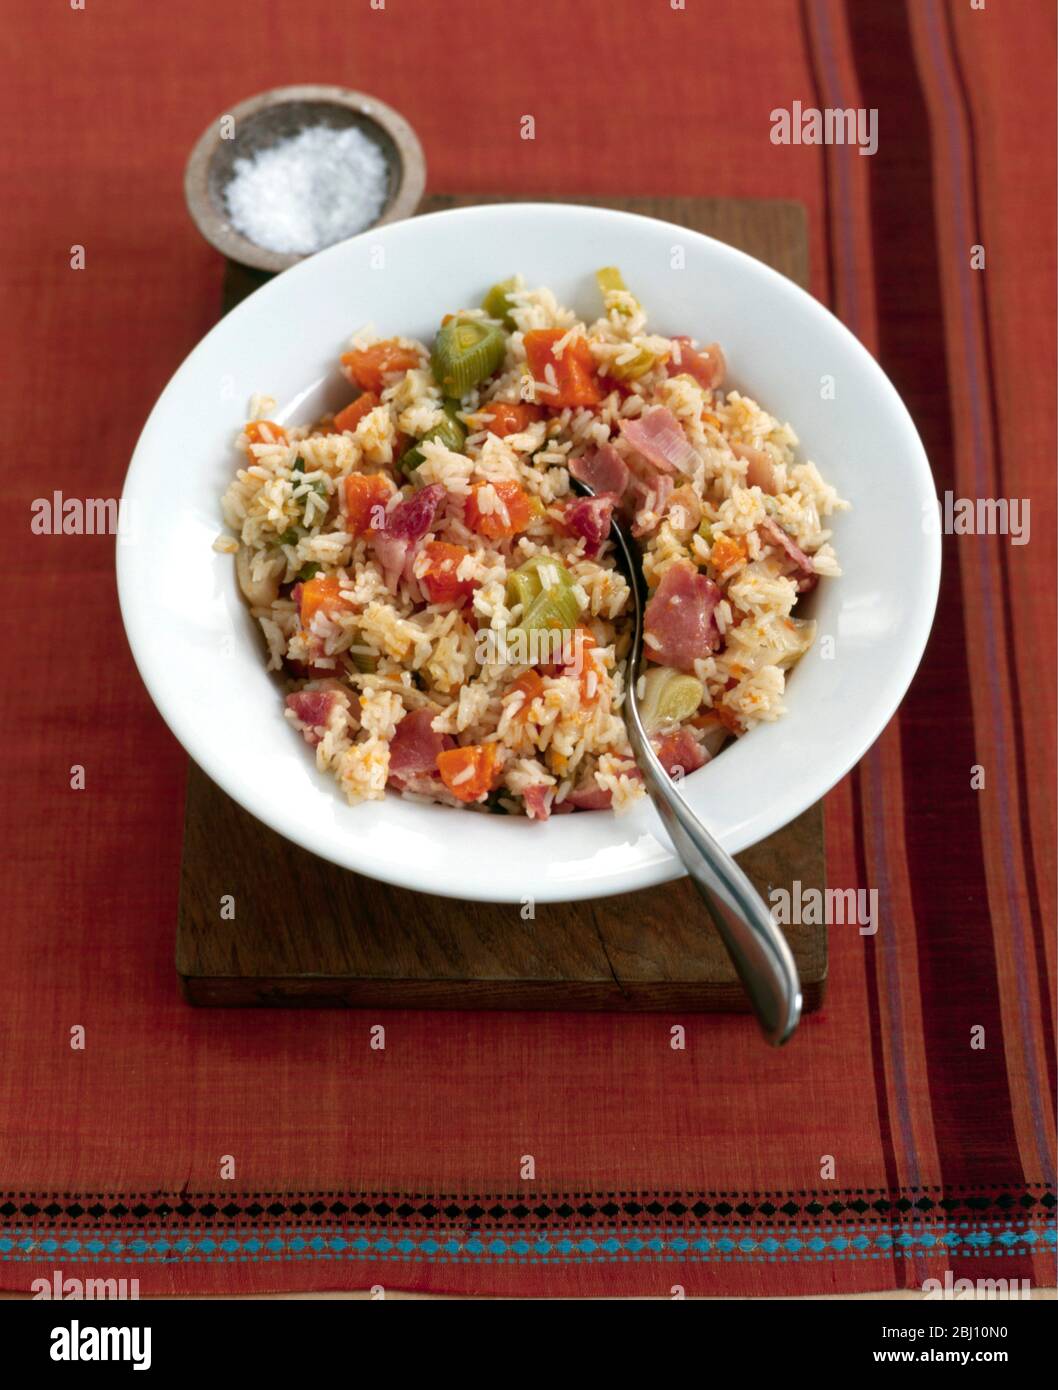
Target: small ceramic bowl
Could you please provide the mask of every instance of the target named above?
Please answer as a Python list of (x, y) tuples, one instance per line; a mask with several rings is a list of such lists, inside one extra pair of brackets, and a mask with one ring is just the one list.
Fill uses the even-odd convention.
[(276, 252), (256, 244), (234, 229), (228, 216), (225, 193), (237, 159), (249, 157), (314, 125), (342, 129), (356, 126), (380, 147), (389, 171), (387, 196), (380, 214), (370, 225), (378, 226), (408, 217), (417, 209), (426, 183), (426, 163), (420, 142), (410, 124), (395, 109), (366, 94), (334, 86), (304, 85), (272, 89), (238, 104), (211, 122), (193, 149), (185, 171), (185, 196), (192, 217), (205, 238), (226, 256), (242, 264), (270, 272), (281, 272), (305, 258), (304, 254)]

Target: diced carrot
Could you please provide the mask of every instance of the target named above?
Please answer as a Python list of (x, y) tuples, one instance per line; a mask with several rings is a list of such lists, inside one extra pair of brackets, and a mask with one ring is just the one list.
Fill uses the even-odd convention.
[[(490, 483), (477, 483), (472, 486), (466, 505), (465, 516), (466, 524), (478, 534), (494, 540), (510, 537), (526, 530), (534, 515), (534, 509), (529, 495), (516, 481)], [(479, 501), (480, 492), (487, 486), (493, 489), (506, 510), (506, 518), (502, 510), (482, 512)]]
[(602, 683), (601, 673), (591, 654), (597, 646), (593, 633), (585, 624), (578, 624), (573, 634), (574, 648), (574, 660), (580, 664), (580, 677), (579, 681), (582, 704), (593, 704), (600, 694)]
[(321, 609), (329, 613), (348, 604), (342, 593), (339, 580), (337, 575), (314, 577), (301, 583), (299, 615), (303, 629), (309, 627), (314, 616)]
[(456, 576), (459, 565), (469, 552), (461, 545), (433, 540), (422, 549), (429, 566), (419, 578), (420, 585), (431, 603), (441, 603), (462, 601), (469, 597), (475, 586), (473, 580), (461, 580)]
[(403, 346), (395, 340), (385, 340), (361, 349), (355, 349), (342, 355), (340, 359), (348, 379), (365, 391), (380, 393), (384, 386), (383, 378), (388, 373), (407, 370), (420, 366), (421, 357), (417, 350)]
[(393, 484), (384, 473), (369, 474), (349, 474), (344, 481), (346, 518), (349, 531), (357, 537), (369, 531), (379, 529), (380, 514), (374, 508), (384, 509), (394, 490)]
[(540, 406), (525, 402), (514, 403), (502, 402), (490, 402), (480, 408), (479, 413), (488, 432), (501, 438), (511, 434), (523, 432), (533, 422), (542, 418), (543, 412)]
[(715, 711), (719, 722), (732, 734), (738, 736), (743, 732), (741, 721), (736, 713), (724, 705), (717, 705)]
[(557, 391), (541, 391), (542, 403), (551, 408), (558, 408), (594, 405), (602, 399), (595, 372), (594, 360), (587, 340), (581, 337), (575, 338), (567, 344), (561, 356), (556, 358), (553, 350), (556, 343), (566, 335), (567, 329), (532, 330), (524, 335), (524, 344), (528, 363), (534, 379), (537, 383), (548, 383), (548, 367), (553, 368)]
[(288, 435), (284, 428), (273, 422), (265, 420), (254, 420), (246, 424), (244, 428), (248, 444), (267, 444), (271, 443), (282, 444), (288, 443)]
[(379, 404), (379, 397), (372, 391), (364, 391), (357, 399), (334, 416), (334, 429), (339, 432), (353, 431), (361, 419)]
[(519, 691), (525, 696), (522, 704), (513, 716), (514, 720), (521, 723), (526, 722), (532, 702), (543, 693), (543, 680), (539, 672), (535, 668), (530, 668), (512, 683), (508, 692)]
[(437, 755), (437, 766), (444, 785), (457, 799), (468, 803), (477, 801), (491, 789), (495, 772), (497, 745), (492, 743), (477, 745), (470, 745), (442, 751)]
[(745, 560), (747, 552), (743, 544), (734, 538), (721, 534), (714, 542), (710, 552), (710, 560), (715, 569), (721, 574), (740, 561)]
[(718, 717), (711, 709), (702, 713), (696, 714), (686, 721), (689, 725), (701, 730), (706, 731), (713, 729), (721, 722)]
[(563, 660), (556, 663), (541, 663), (540, 670), (545, 674), (551, 676), (574, 675), (579, 673), (582, 700), (586, 697), (587, 687), (590, 683), (587, 679), (588, 670), (598, 672), (588, 653), (596, 646), (593, 634), (588, 626), (579, 622), (572, 632), (563, 637), (562, 656), (571, 655), (573, 660), (567, 665)]

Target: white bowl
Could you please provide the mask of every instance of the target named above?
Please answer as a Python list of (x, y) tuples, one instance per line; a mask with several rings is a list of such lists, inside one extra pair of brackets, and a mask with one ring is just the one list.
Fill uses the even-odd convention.
[(238, 592), (232, 559), (210, 549), (221, 528), (219, 501), (236, 465), (232, 444), (255, 390), (277, 397), (279, 421), (305, 422), (347, 399), (335, 362), (349, 333), (371, 321), (382, 331), (430, 339), (444, 313), (477, 301), (490, 284), (518, 270), (590, 319), (598, 314), (594, 269), (616, 263), (647, 308), (651, 327), (721, 342), (733, 382), (798, 431), (804, 453), (853, 505), (833, 526), (843, 578), (823, 581), (810, 599), (821, 637), (788, 679), (786, 717), (756, 728), (687, 780), (686, 794), (727, 849), (737, 853), (785, 824), (822, 796), (860, 759), (893, 715), (916, 670), (929, 633), (939, 585), (940, 546), (933, 479), (917, 431), (893, 386), (864, 347), (817, 301), (760, 262), (708, 237), (654, 219), (591, 207), (522, 204), (473, 207), (398, 222), (341, 243), (284, 272), (223, 318), (177, 370), (149, 417), (132, 459), (124, 490), (132, 530), (117, 545), (121, 610), (140, 674), (166, 722), (194, 760), (236, 801), (276, 831), (338, 865), (405, 887), (468, 899), (514, 902), (600, 897), (665, 882), (683, 872), (647, 799), (622, 818), (608, 812), (580, 813), (539, 823), (403, 801), (398, 795), (351, 808), (283, 717), (279, 684), (265, 670), (262, 639)]

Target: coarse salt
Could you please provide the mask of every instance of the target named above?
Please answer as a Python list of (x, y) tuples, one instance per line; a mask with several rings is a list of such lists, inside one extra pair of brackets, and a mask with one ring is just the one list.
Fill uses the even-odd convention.
[(315, 125), (258, 152), (251, 158), (237, 158), (226, 192), (228, 214), (235, 229), (261, 247), (280, 253), (310, 254), (358, 232), (376, 220), (385, 202), (388, 184), (388, 165), (380, 147), (356, 127), (341, 129)]

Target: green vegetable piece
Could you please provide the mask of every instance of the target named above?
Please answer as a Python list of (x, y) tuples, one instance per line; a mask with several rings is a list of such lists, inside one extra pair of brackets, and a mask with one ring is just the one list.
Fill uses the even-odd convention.
[(455, 318), (441, 328), (436, 338), (431, 356), (431, 369), (445, 396), (459, 400), (474, 387), (495, 373), (503, 362), (506, 346), (505, 334), (497, 327), (480, 321)]
[(306, 581), (313, 578), (321, 570), (321, 566), (315, 562), (308, 562), (298, 571), (297, 578), (300, 581)]
[[(445, 418), (426, 432), (418, 443), (436, 440), (453, 452), (462, 452), (466, 437), (465, 427), (455, 414), (455, 403), (446, 403), (444, 407)], [(425, 460), (425, 456), (418, 445), (412, 445), (404, 452), (399, 461), (400, 470), (409, 478), (413, 478), (415, 471)]]
[(704, 694), (702, 684), (695, 678), (666, 667), (653, 667), (644, 678), (643, 695), (640, 701), (640, 713), (645, 728), (651, 734), (665, 724), (671, 722), (680, 722), (692, 716), (700, 705)]
[(361, 674), (376, 674), (379, 659), (376, 656), (349, 650), (348, 655), (353, 664)]
[(630, 304), (622, 300), (611, 304), (611, 296), (628, 295), (628, 289), (619, 268), (610, 266), (602, 268), (596, 272), (596, 280), (604, 301), (606, 309), (615, 308), (619, 314), (629, 316), (633, 312), (634, 298)]
[(398, 465), (402, 473), (409, 479), (414, 479), (415, 471), (426, 459), (419, 447), (412, 445), (402, 454)]
[(305, 459), (298, 454), (292, 467), (292, 472), (299, 473), (303, 473), (305, 469)]
[(698, 534), (708, 545), (712, 545), (714, 537), (713, 529), (711, 524), (708, 520), (704, 519), (700, 523), (698, 529)]
[(519, 626), (523, 631), (573, 630), (581, 611), (578, 600), (570, 585), (559, 583), (543, 589), (529, 605)]
[(454, 452), (462, 452), (466, 437), (466, 431), (463, 425), (454, 415), (447, 412), (444, 420), (427, 431), (423, 436), (423, 440), (435, 440), (442, 443), (445, 447)]
[(290, 545), (296, 545), (299, 539), (299, 530), (295, 527), (290, 527), (281, 534), (278, 538), (278, 543), (283, 546)]
[(506, 583), (506, 597), (508, 605), (512, 607), (520, 603), (525, 611), (540, 593), (542, 586), (538, 571), (544, 565), (554, 566), (557, 572), (557, 582), (571, 587), (573, 581), (565, 567), (560, 561), (545, 555), (535, 555), (525, 562), (517, 569), (509, 574)]
[(316, 479), (308, 483), (299, 485), (303, 488), (300, 498), (296, 499), (301, 508), (303, 518), (307, 507), (309, 494), (313, 493), (325, 501), (328, 497), (326, 482), (321, 479)]
[(633, 358), (628, 361), (620, 363), (612, 363), (608, 369), (610, 375), (616, 379), (625, 380), (633, 380), (643, 375), (652, 368), (656, 360), (654, 354), (642, 347)]
[(508, 294), (516, 288), (517, 283), (516, 278), (512, 277), (494, 285), (490, 288), (482, 302), (481, 306), (490, 317), (501, 321), (509, 330), (513, 330), (516, 326), (511, 313), (511, 302)]
[(533, 557), (507, 577), (507, 603), (522, 603), (523, 611), (521, 622), (507, 636), (519, 632), (558, 630), (568, 631), (575, 627), (582, 608), (574, 591), (574, 581), (562, 562), (549, 556), (544, 555)]

